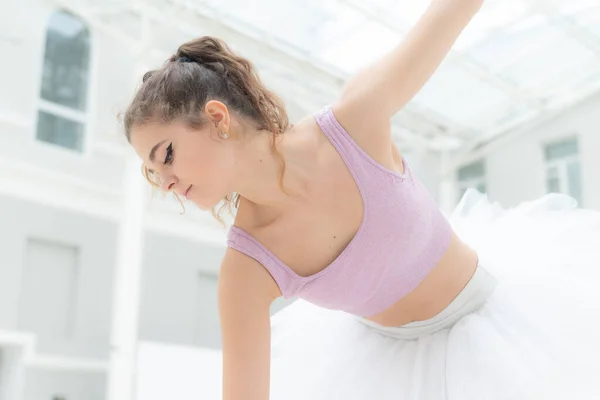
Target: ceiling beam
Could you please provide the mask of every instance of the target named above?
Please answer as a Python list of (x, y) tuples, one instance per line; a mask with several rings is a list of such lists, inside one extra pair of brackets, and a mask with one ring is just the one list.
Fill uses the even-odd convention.
[(568, 36), (590, 50), (599, 57), (600, 55), (600, 37), (593, 34), (588, 30), (580, 25), (571, 17), (558, 13), (555, 6), (550, 1), (550, 5), (547, 0), (543, 2), (536, 2), (536, 6), (544, 16), (548, 19), (550, 23), (559, 28)]
[[(553, 117), (576, 104), (597, 93), (599, 89), (598, 82), (581, 88), (580, 88), (563, 101), (545, 106), (536, 109), (527, 117), (510, 122), (493, 130), (488, 132), (472, 141), (466, 145), (464, 150), (479, 152), (478, 149), (482, 149), (502, 138), (505, 136), (510, 136), (514, 130), (520, 131), (522, 127), (538, 126), (537, 124)], [(557, 5), (555, 1), (541, 0), (532, 0), (530, 3), (530, 12), (544, 15), (550, 23), (562, 30), (566, 35), (574, 39), (581, 44), (600, 56), (600, 38), (590, 32), (578, 24), (571, 18), (563, 15), (557, 12)], [(600, 82), (600, 62), (598, 62), (599, 80)]]

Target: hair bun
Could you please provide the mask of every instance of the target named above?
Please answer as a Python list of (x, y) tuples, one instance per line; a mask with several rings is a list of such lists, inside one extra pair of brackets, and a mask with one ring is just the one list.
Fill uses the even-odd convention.
[(213, 61), (215, 62), (210, 62), (203, 64), (212, 70), (219, 74), (224, 75), (226, 71), (226, 69), (223, 63), (218, 61)]
[(155, 70), (151, 70), (147, 72), (143, 75), (142, 82), (144, 83), (153, 76), (156, 71)]

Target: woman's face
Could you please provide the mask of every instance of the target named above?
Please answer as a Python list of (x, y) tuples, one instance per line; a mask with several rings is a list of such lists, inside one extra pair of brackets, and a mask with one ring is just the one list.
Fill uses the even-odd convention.
[(211, 101), (205, 107), (205, 120), (209, 121), (200, 129), (194, 129), (181, 122), (173, 122), (165, 124), (154, 122), (132, 127), (130, 137), (130, 141), (136, 152), (150, 172), (150, 174), (164, 191), (173, 191), (195, 203), (201, 208), (207, 210), (217, 205), (226, 194), (232, 192), (233, 173), (235, 164), (233, 147), (228, 139), (222, 137), (221, 131), (228, 133), (230, 124), (227, 108), (221, 102)]

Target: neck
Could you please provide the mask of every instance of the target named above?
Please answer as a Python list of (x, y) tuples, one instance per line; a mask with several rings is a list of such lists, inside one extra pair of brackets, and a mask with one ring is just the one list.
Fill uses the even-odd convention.
[[(236, 192), (254, 206), (277, 213), (282, 211), (302, 193), (302, 185), (297, 173), (298, 165), (294, 152), (290, 149), (288, 137), (292, 132), (284, 134), (277, 138), (276, 147), (276, 152), (272, 150), (272, 139), (271, 135), (263, 131), (247, 133), (241, 145), (236, 160), (238, 160)], [(283, 166), (283, 160), (285, 160), (285, 172), (282, 183), (281, 174)]]

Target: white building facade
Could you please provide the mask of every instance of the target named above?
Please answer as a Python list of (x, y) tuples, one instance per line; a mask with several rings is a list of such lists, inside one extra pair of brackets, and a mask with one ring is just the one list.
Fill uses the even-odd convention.
[(576, 199), (582, 208), (600, 209), (600, 181), (595, 177), (600, 168), (598, 153), (600, 149), (600, 134), (598, 130), (600, 123), (600, 94), (591, 96), (582, 102), (547, 119), (535, 122), (508, 134), (490, 145), (479, 155), (465, 163), (456, 173), (459, 191), (467, 187), (477, 187), (488, 194), (491, 199), (507, 207), (515, 206), (520, 202), (534, 199), (549, 192), (558, 192), (568, 194)]

